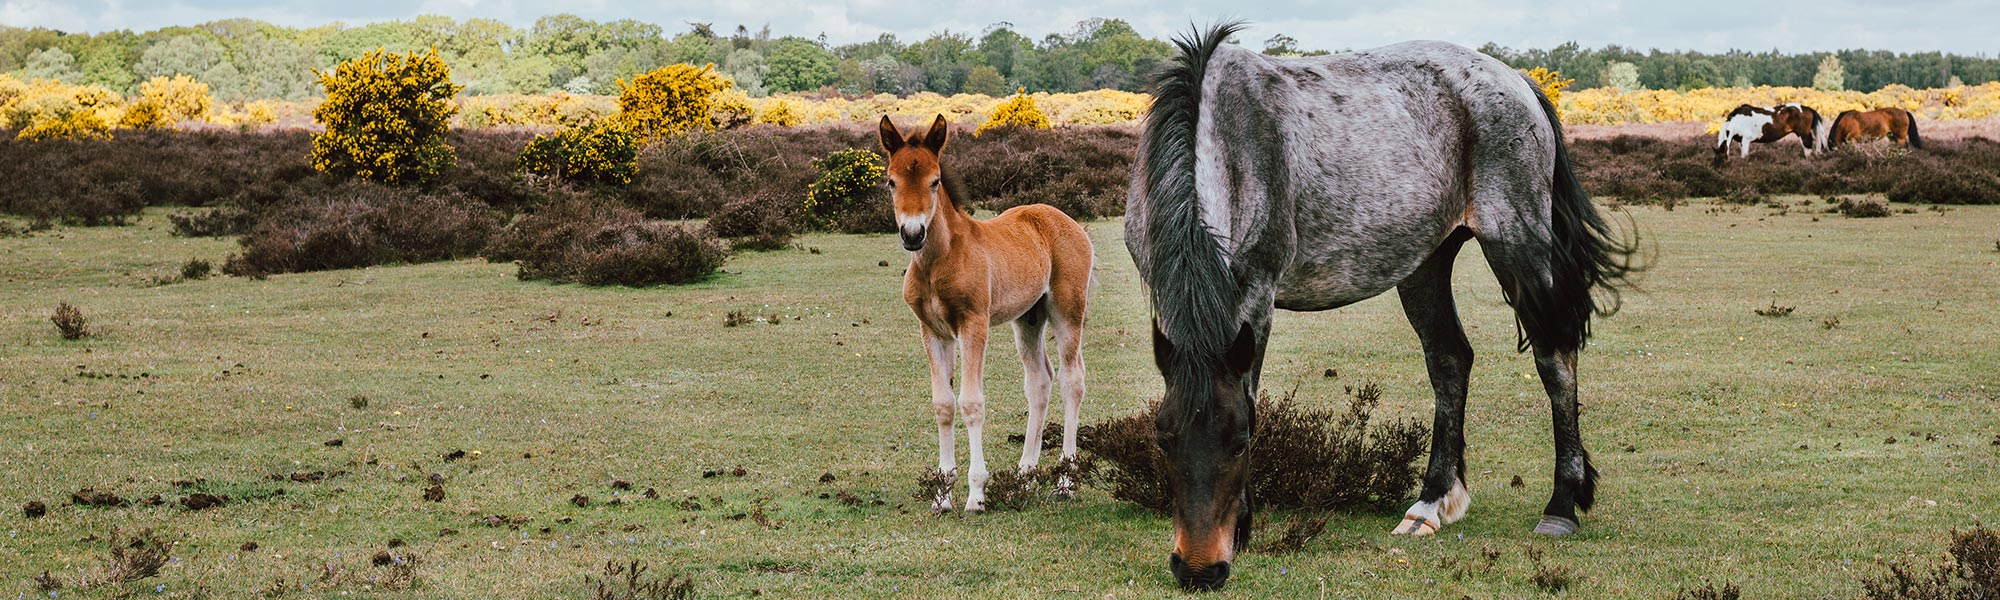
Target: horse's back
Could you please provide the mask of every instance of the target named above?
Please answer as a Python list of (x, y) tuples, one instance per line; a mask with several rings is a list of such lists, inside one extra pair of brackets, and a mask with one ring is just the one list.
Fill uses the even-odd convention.
[(1333, 308), (1377, 295), (1409, 276), (1456, 225), (1475, 225), (1501, 229), (1547, 227), (1511, 204), (1497, 201), (1475, 204), (1475, 200), (1537, 196), (1544, 205), (1539, 218), (1546, 221), (1549, 178), (1554, 166), (1554, 135), (1526, 78), (1489, 56), (1444, 42), (1411, 42), (1362, 51), (1303, 59), (1274, 59), (1237, 47), (1224, 47), (1211, 59), (1198, 135), (1196, 179), (1211, 230), (1232, 232), (1225, 250), (1258, 252), (1260, 236), (1293, 236), (1277, 295), (1280, 307), (1301, 310)]

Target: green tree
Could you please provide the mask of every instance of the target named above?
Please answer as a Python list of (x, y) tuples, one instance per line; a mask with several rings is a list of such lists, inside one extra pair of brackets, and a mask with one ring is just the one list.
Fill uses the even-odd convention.
[(148, 79), (178, 75), (201, 76), (224, 60), (224, 48), (209, 37), (189, 34), (175, 36), (162, 43), (155, 44), (144, 51), (134, 69), (137, 75)]
[(967, 76), (963, 91), (970, 94), (981, 94), (989, 96), (999, 96), (1006, 93), (1005, 81), (995, 67), (983, 65), (972, 69)]
[(1828, 91), (1839, 91), (1845, 89), (1846, 72), (1841, 61), (1837, 56), (1829, 54), (1820, 62), (1812, 81), (1812, 87), (1817, 90)]
[(837, 77), (836, 67), (837, 61), (833, 54), (812, 41), (797, 37), (787, 37), (776, 40), (766, 57), (768, 68), (764, 78), (764, 84), (771, 92), (782, 93), (816, 90), (822, 86), (834, 83)]
[(1604, 77), (1605, 86), (1616, 88), (1622, 91), (1636, 91), (1642, 88), (1640, 81), (1637, 67), (1629, 62), (1615, 61), (1608, 64)]
[(74, 56), (60, 48), (51, 47), (29, 53), (20, 77), (28, 80), (37, 79), (58, 80), (66, 83), (75, 83), (81, 80), (83, 74), (76, 68)]

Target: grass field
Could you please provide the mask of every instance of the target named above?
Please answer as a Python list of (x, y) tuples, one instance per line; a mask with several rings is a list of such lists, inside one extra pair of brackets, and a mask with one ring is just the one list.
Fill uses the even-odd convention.
[[(31, 579), (48, 570), (70, 596), (491, 598), (590, 596), (584, 577), (613, 560), (643, 559), (658, 573), (691, 575), (700, 597), (1141, 598), (1179, 596), (1166, 569), (1167, 521), (1088, 489), (1076, 500), (1021, 512), (935, 517), (911, 497), (917, 472), (936, 462), (923, 357), (899, 290), (903, 254), (891, 236), (806, 236), (794, 250), (736, 255), (724, 274), (700, 285), (642, 290), (517, 282), (512, 266), (474, 261), (152, 285), (195, 256), (220, 264), (234, 241), (170, 237), (163, 211), (151, 210), (133, 227), (56, 230), (0, 242), (0, 502), (0, 591), (42, 598)], [(1605, 478), (1582, 535), (1557, 542), (1529, 535), (1548, 492), (1551, 456), (1547, 402), (1476, 246), (1460, 256), (1458, 299), (1477, 354), (1468, 430), (1473, 510), (1435, 539), (1389, 537), (1399, 514), (1344, 514), (1299, 553), (1242, 555), (1224, 597), (1540, 597), (1537, 568), (1573, 574), (1563, 596), (1660, 598), (1707, 580), (1740, 584), (1747, 597), (1853, 598), (1887, 558), (1940, 555), (1950, 529), (2000, 521), (2000, 251), (2000, 206), (1855, 219), (1823, 214), (1819, 200), (1789, 197), (1790, 210), (1700, 204), (1631, 210), (1659, 260), (1618, 316), (1600, 322), (1582, 364), (1585, 438)], [(1386, 392), (1379, 416), (1429, 419), (1430, 400), (1417, 343), (1392, 294), (1333, 312), (1278, 315), (1264, 381), (1325, 406), (1343, 402), (1343, 386), (1378, 380)], [(1145, 306), (1116, 220), (1091, 223), (1101, 265), (1084, 352), (1090, 368), (1086, 423), (1138, 411), (1161, 387), (1150, 363)], [(1025, 408), (1009, 336), (996, 332), (989, 369), (991, 467), (1011, 467)], [(121, 585), (76, 588), (101, 570), (112, 529), (150, 528), (175, 546), (159, 576)], [(60, 300), (80, 307), (95, 335), (62, 341), (48, 318)], [(393, 557), (415, 560), (413, 589), (369, 561), (394, 538)], [(125, 508), (72, 507), (67, 495), (90, 486), (134, 500)], [(192, 512), (175, 502), (195, 489), (232, 498), (224, 507)], [(724, 328), (725, 313), (778, 318)], [(443, 502), (424, 500), (431, 473), (442, 478)], [(24, 519), (26, 501), (47, 502), (47, 517)], [(1752, 313), (1773, 303), (1797, 309), (1783, 318)], [(321, 481), (290, 481), (315, 470), (334, 474)], [(859, 507), (819, 496), (853, 493)]]

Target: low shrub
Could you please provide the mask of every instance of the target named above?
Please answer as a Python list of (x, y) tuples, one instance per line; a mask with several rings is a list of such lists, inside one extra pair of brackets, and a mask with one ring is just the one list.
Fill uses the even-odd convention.
[(175, 235), (187, 237), (214, 237), (238, 234), (248, 230), (255, 222), (254, 215), (245, 210), (234, 208), (218, 208), (195, 211), (187, 211), (168, 215), (168, 219), (172, 223)]
[(329, 193), (274, 212), (260, 220), (240, 241), (244, 250), (228, 259), (222, 270), (231, 275), (259, 277), (271, 274), (352, 268), (392, 263), (416, 263), (475, 256), (499, 228), (497, 216), (485, 205), (453, 192), (426, 193), (355, 181), (333, 189)]
[[(1420, 470), (1415, 461), (1424, 453), (1429, 437), (1428, 427), (1415, 421), (1396, 421), (1371, 428), (1372, 412), (1380, 402), (1380, 389), (1371, 383), (1351, 392), (1346, 411), (1307, 408), (1298, 401), (1296, 388), (1277, 400), (1259, 400), (1256, 437), (1251, 447), (1249, 493), (1253, 507), (1283, 509), (1346, 509), (1393, 510), (1405, 502), (1418, 482)], [(1172, 501), (1164, 486), (1164, 459), (1155, 440), (1156, 403), (1147, 412), (1100, 423), (1080, 439), (1080, 447), (1107, 466), (1096, 479), (1116, 498), (1164, 513)]]
[(866, 212), (873, 205), (883, 205), (889, 202), (883, 184), (885, 169), (881, 155), (871, 150), (848, 149), (839, 151), (812, 162), (811, 166), (819, 174), (808, 188), (802, 212), (816, 227), (844, 229), (845, 219), (852, 213)]
[(708, 225), (717, 236), (731, 239), (734, 249), (771, 250), (788, 246), (798, 233), (800, 205), (795, 195), (767, 191), (726, 204), (709, 218)]
[(630, 184), (637, 168), (638, 138), (623, 124), (614, 120), (566, 129), (552, 135), (538, 136), (526, 145), (519, 160), (521, 170), (528, 173), (559, 178), (574, 182), (618, 186)]
[(1928, 570), (1907, 560), (1890, 561), (1888, 574), (1862, 579), (1865, 596), (1872, 600), (1976, 600), (2000, 597), (2000, 534), (1982, 525), (1975, 525), (1972, 529), (1952, 532), (1947, 557), (1942, 563)]
[(1891, 212), (1887, 204), (1879, 200), (1867, 198), (1843, 198), (1835, 209), (1840, 213), (1851, 218), (1878, 218), (1891, 216)]
[(574, 197), (546, 206), (509, 226), (484, 253), (488, 260), (517, 262), (519, 279), (640, 287), (664, 283), (685, 283), (704, 279), (721, 266), (726, 254), (721, 242), (706, 228), (690, 228), (646, 219), (636, 210), (597, 198)]
[(87, 319), (80, 310), (66, 302), (60, 302), (52, 315), (51, 319), (63, 339), (70, 340), (76, 340), (88, 336)]

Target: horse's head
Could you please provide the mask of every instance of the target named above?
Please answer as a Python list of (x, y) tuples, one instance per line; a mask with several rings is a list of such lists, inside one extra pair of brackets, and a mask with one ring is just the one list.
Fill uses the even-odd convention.
[(1154, 326), (1155, 360), (1166, 381), (1165, 395), (1156, 420), (1157, 440), (1165, 458), (1166, 482), (1172, 499), (1173, 543), (1169, 566), (1181, 588), (1192, 591), (1220, 589), (1227, 581), (1234, 553), (1249, 544), (1251, 519), (1246, 490), (1251, 468), (1249, 457), (1255, 429), (1255, 371), (1261, 351), (1253, 329), (1246, 324), (1221, 357), (1203, 357), (1180, 351)]
[(879, 125), (880, 144), (888, 157), (886, 185), (890, 191), (902, 243), (905, 249), (914, 252), (922, 249), (931, 223), (946, 200), (940, 158), (948, 137), (948, 124), (940, 113), (925, 132), (911, 134), (906, 138), (885, 114)]

